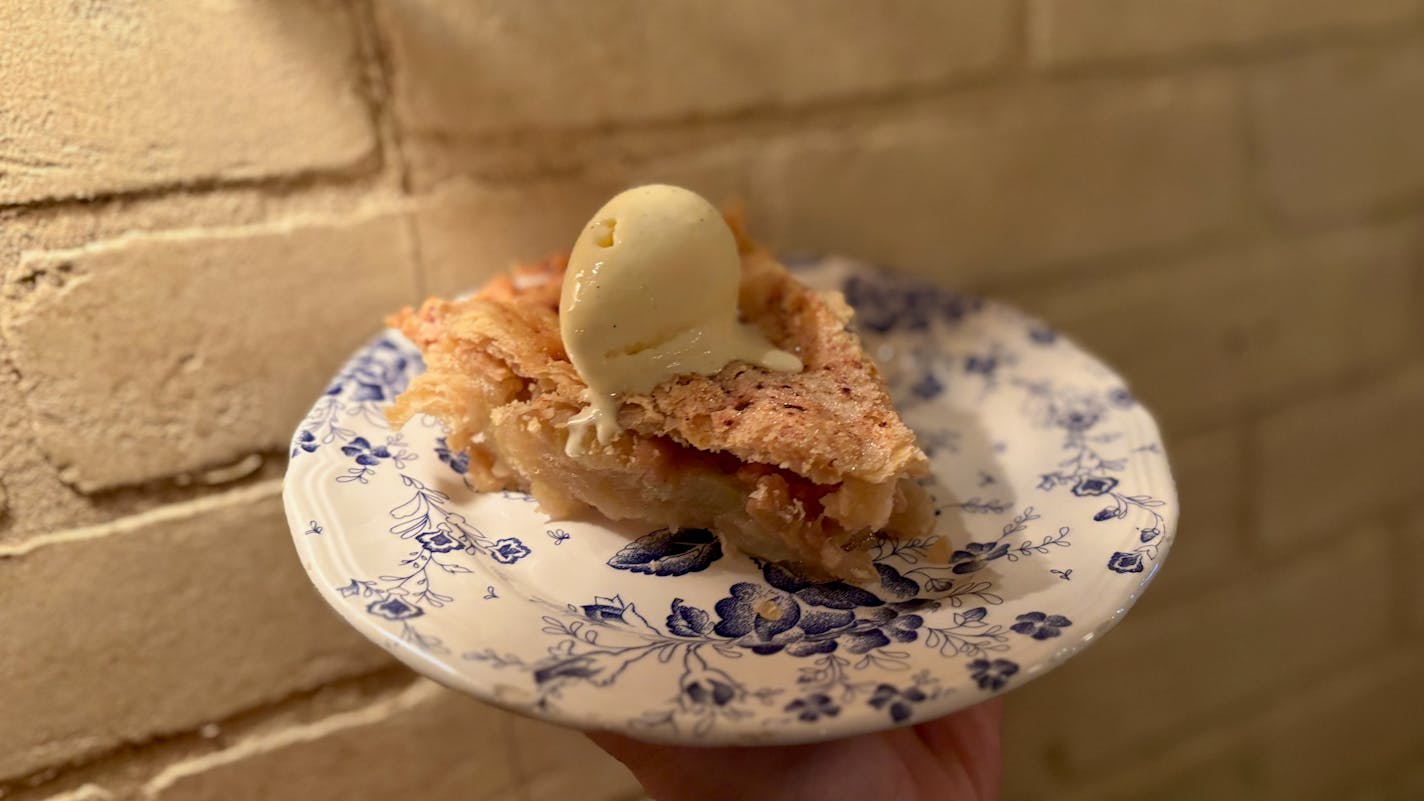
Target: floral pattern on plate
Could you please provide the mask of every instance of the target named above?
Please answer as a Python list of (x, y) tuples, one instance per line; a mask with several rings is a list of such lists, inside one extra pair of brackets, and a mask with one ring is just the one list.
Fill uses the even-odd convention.
[(924, 538), (879, 542), (874, 552), (878, 582), (811, 582), (784, 568), (729, 551), (707, 530), (672, 531), (592, 520), (548, 520), (522, 492), (476, 493), (464, 479), (469, 458), (449, 448), (439, 424), (425, 417), (392, 431), (382, 410), (423, 368), (418, 352), (395, 332), (386, 332), (355, 354), (293, 435), (285, 498), (297, 550), (319, 592), (360, 631), (435, 679), (506, 707), (571, 725), (615, 730), (663, 742), (746, 744), (813, 741), (932, 719), (1017, 686), (1068, 658), (1121, 619), (1170, 550), (1176, 516), (1175, 491), (1155, 424), (1117, 375), (1057, 333), (1016, 311), (842, 259), (791, 259), (808, 285), (842, 291), (857, 312), (856, 325), (933, 464), (937, 527)]

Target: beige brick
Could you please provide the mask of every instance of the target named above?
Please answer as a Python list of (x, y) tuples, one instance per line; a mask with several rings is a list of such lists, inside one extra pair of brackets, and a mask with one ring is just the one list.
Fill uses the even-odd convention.
[(1246, 534), (1243, 527), (1246, 498), (1246, 484), (1243, 460), (1244, 431), (1238, 427), (1194, 435), (1168, 438), (1166, 445), (1183, 510), (1172, 549), (1164, 569), (1150, 587), (1155, 600), (1189, 598), (1206, 588), (1248, 574)]
[(53, 536), (48, 543), (0, 552), (0, 582), (6, 598), (24, 600), (7, 604), (0, 646), (0, 779), (85, 756), (125, 743), (189, 728), (339, 677), (389, 664), (389, 657), (341, 622), (314, 592), (294, 554), (276, 486), (267, 484), (124, 520), (107, 527)]
[(1341, 801), (1418, 801), (1424, 797), (1424, 752), (1376, 775), (1361, 779), (1356, 786), (1342, 794), (1338, 791), (1327, 797)]
[(1249, 80), (1252, 128), (1262, 157), (1261, 178), (1268, 198), (1280, 211), (1298, 218), (1360, 210), (1424, 195), (1424, 43), (1416, 42), (1401, 47), (1317, 52), (1262, 67)]
[(1394, 579), (1399, 605), (1416, 636), (1424, 634), (1424, 592), (1421, 592), (1416, 566), (1424, 563), (1424, 505), (1415, 509), (1398, 522), (1400, 527), (1397, 535), (1402, 546), (1401, 557), (1393, 562)]
[(1424, 496), (1424, 421), (1419, 412), (1424, 406), (1424, 364), (1378, 380), (1354, 385), (1334, 394), (1304, 401), (1264, 420), (1255, 432), (1253, 446), (1258, 453), (1259, 471), (1255, 496), (1256, 534), (1272, 548), (1297, 549), (1315, 537), (1338, 536), (1350, 528), (1352, 520), (1377, 514), (1383, 506)]
[[(1004, 801), (1037, 801), (1044, 798), (1060, 801), (1258, 801), (1264, 797), (1260, 776), (1262, 756), (1257, 737), (1253, 738), (1244, 720), (1238, 719), (1228, 724), (1196, 732), (1189, 738), (1182, 738), (1163, 752), (1135, 751), (1111, 769), (1090, 773), (1081, 785), (1068, 790), (1061, 780), (1042, 781), (1036, 785), (1032, 783), (1037, 771), (1005, 770)], [(1005, 765), (1018, 766), (1033, 761), (1036, 755), (1017, 753), (1015, 741), (1011, 732), (1006, 741)], [(1015, 703), (1012, 695), (1007, 698), (1010, 705)]]
[(9, 287), (11, 299), (1, 311), (14, 362), (25, 382), (37, 443), (79, 489), (93, 491), (232, 461), (252, 450), (283, 447), (297, 422), (348, 354), (381, 327), (383, 315), (415, 297), (405, 222), (395, 215), (336, 223), (290, 224), (261, 228), (130, 236), (71, 251), (28, 253)]
[[(1086, 780), (1116, 766), (1123, 754), (1154, 753), (1177, 741), (1181, 733), (1239, 716), (1241, 707), (1272, 689), (1339, 670), (1343, 654), (1363, 656), (1395, 635), (1389, 614), (1390, 590), (1385, 582), (1373, 580), (1390, 554), (1380, 531), (1355, 531), (1328, 550), (1304, 554), (1284, 564), (1256, 561), (1249, 581), (1236, 582), (1188, 600), (1162, 605), (1150, 591), (1119, 629), (1060, 668), (1016, 692), (1007, 708), (1007, 726), (1027, 772), (1050, 770), (1049, 782), (1053, 776)], [(1302, 631), (1330, 632), (1328, 644)], [(1349, 587), (1346, 595), (1325, 590), (1332, 587)]]
[(778, 242), (787, 246), (866, 257), (959, 283), (978, 285), (1044, 272), (1055, 265), (1173, 244), (1229, 229), (1239, 223), (1245, 189), (1244, 145), (1237, 133), (1237, 105), (1232, 84), (1217, 75), (1181, 78), (1081, 83), (1018, 91), (1002, 91), (952, 104), (937, 114), (910, 121), (891, 120), (869, 132), (824, 130), (790, 139), (766, 175), (767, 191), (781, 194), (786, 219), (775, 229)]
[[(608, 198), (627, 187), (650, 182), (672, 183), (690, 188), (718, 204), (739, 200), (758, 201), (750, 196), (744, 164), (729, 154), (682, 158), (672, 163), (657, 162), (628, 168), (595, 170), (575, 181), (531, 182), (512, 188), (488, 188), (471, 184), (452, 184), (421, 200), (414, 216), (427, 292), (439, 294), (461, 293), (477, 287), (495, 273), (515, 264), (537, 261), (552, 254), (567, 252), (583, 225)], [(757, 230), (759, 219), (751, 219), (752, 228)]]
[(596, 746), (582, 733), (519, 717), (513, 722), (512, 735), (525, 778), (524, 790), (528, 793), (527, 801), (565, 801), (576, 798), (582, 801), (623, 801), (641, 794), (641, 787), (628, 770)]
[(1301, 387), (1318, 384), (1367, 366), (1396, 361), (1424, 335), (1413, 288), (1424, 235), (1424, 220), (1368, 227), (1184, 260), (1126, 275), (1084, 280), (1069, 288), (1030, 288), (1012, 293), (1011, 298), (1059, 327), (1119, 369), (1169, 430), (1202, 421), (1236, 418), (1256, 404), (1287, 398)]
[(528, 0), (519, 4), (489, 0), (381, 0), (380, 17), (393, 54), (397, 113), (404, 125), (417, 132), (489, 133), (532, 129), (575, 128), (726, 113), (755, 107), (792, 106), (844, 97), (887, 92), (986, 73), (1004, 61), (1012, 45), (1014, 4), (1005, 0), (899, 0), (878, 4), (875, 15), (847, 6), (803, 0), (770, 4), (751, 0), (697, 0), (670, 5), (620, 1), (601, 4), (594, 14), (584, 4), (550, 0)]
[(1424, 727), (1419, 726), (1419, 710), (1424, 707), (1424, 649), (1417, 647), (1389, 658), (1366, 653), (1354, 655), (1355, 664), (1334, 679), (1304, 694), (1282, 702), (1265, 725), (1266, 758), (1264, 776), (1274, 798), (1323, 797), (1326, 790), (1349, 788), (1424, 750)]
[(372, 154), (375, 142), (369, 113), (361, 96), (355, 25), (345, 3), (329, 0), (270, 3), (166, 3), (138, 5), (21, 0), (0, 6), (0, 29), (5, 31), (6, 46), (0, 50), (0, 205), (54, 197), (83, 196), (184, 182), (240, 179), (344, 167)]
[(1421, 17), (1421, 8), (1417, 0), (1185, 0), (1157, 0), (1148, 4), (1137, 0), (1029, 0), (1030, 54), (1035, 63), (1057, 67), (1129, 58), (1160, 57), (1206, 50), (1232, 49), (1303, 36), (1348, 32), (1375, 27), (1383, 27)]
[(517, 761), (507, 735), (511, 716), (423, 680), (404, 692), (359, 709), (291, 728), (254, 735), (226, 749), (172, 765), (145, 784), (138, 797), (158, 801), (227, 801), (231, 799), (261, 799), (268, 801), (319, 799), (371, 799), (408, 797), (417, 787), (419, 797), (431, 801), (512, 801), (523, 798), (518, 789)]

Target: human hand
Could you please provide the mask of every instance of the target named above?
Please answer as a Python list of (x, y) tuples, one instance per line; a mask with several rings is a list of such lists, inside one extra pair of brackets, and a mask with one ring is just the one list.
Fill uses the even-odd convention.
[(838, 801), (842, 799), (885, 801), (998, 801), (1001, 767), (1001, 701), (996, 699), (949, 716), (923, 724), (834, 741), (798, 746), (701, 748), (650, 744), (609, 733), (589, 734), (596, 743), (628, 767), (655, 801)]

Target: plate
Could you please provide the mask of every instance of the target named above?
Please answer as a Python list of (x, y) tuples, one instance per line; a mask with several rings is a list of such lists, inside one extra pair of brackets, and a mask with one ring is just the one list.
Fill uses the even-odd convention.
[(551, 520), (522, 492), (478, 493), (467, 484), (465, 456), (447, 448), (438, 422), (420, 417), (397, 432), (388, 426), (382, 410), (423, 367), (416, 349), (393, 330), (378, 335), (344, 366), (295, 433), (283, 492), (296, 550), (320, 594), (358, 630), (434, 680), (511, 710), (579, 728), (617, 731), (649, 741), (692, 744), (768, 744), (823, 740), (929, 720), (1023, 685), (1101, 637), (1124, 616), (1167, 557), (1177, 518), (1175, 490), (1157, 426), (1117, 374), (1067, 339), (1010, 307), (949, 292), (843, 258), (791, 259), (798, 276), (812, 287), (840, 289), (857, 312), (856, 325), (932, 464), (938, 527), (923, 539), (881, 542), (875, 552), (878, 584), (815, 583), (726, 549), (706, 530), (671, 531), (596, 520)]

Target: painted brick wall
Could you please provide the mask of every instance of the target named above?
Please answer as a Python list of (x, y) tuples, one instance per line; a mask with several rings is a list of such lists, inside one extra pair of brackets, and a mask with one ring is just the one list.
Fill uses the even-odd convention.
[(340, 624), (310, 589), (291, 555), (277, 495), (285, 437), (329, 368), (390, 308), (429, 292), (462, 290), (509, 263), (558, 249), (605, 195), (638, 180), (681, 182), (718, 199), (742, 197), (760, 236), (787, 248), (844, 251), (1025, 305), (1111, 359), (1161, 415), (1185, 499), (1178, 548), (1140, 610), (1101, 645), (1010, 698), (1007, 738), (1007, 799), (1417, 799), (1424, 790), (1424, 612), (1417, 571), (1424, 545), (1424, 1), (1403, 0), (886, 0), (871, 13), (829, 0), (691, 0), (677, 4), (606, 0), (595, 14), (565, 0), (306, 0), (229, 3), (12, 2), (0, 5), (0, 743), (0, 796), (19, 800), (371, 798), (616, 801), (641, 795), (628, 774), (577, 735), (503, 714), (414, 678)]

